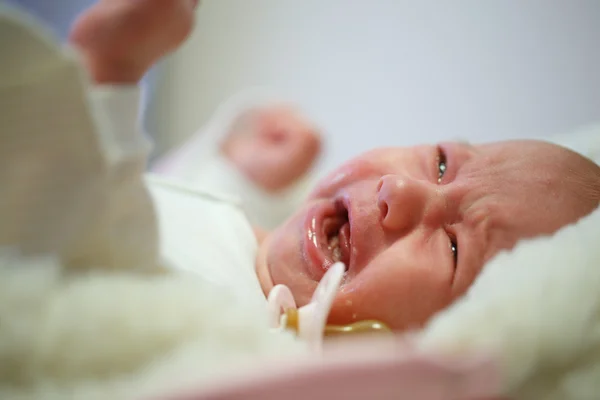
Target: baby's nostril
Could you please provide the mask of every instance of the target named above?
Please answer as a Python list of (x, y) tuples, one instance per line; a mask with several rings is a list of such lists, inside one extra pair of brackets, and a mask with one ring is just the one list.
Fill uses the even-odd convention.
[(383, 221), (386, 217), (389, 211), (387, 202), (382, 200), (378, 200), (378, 206), (380, 210), (382, 219)]

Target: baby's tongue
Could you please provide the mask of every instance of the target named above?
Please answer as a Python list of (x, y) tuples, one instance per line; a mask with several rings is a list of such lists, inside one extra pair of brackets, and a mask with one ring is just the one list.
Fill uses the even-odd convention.
[(339, 245), (341, 252), (341, 260), (346, 266), (347, 269), (349, 266), (351, 250), (350, 233), (350, 225), (348, 221), (339, 229)]

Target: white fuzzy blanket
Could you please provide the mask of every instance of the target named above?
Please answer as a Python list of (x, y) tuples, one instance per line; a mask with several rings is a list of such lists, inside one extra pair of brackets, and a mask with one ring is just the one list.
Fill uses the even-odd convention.
[(290, 355), (305, 348), (289, 335), (270, 333), (266, 319), (266, 312), (235, 303), (220, 291), (185, 273), (144, 276), (125, 273), (95, 273), (70, 275), (49, 259), (21, 259), (4, 251), (0, 257), (0, 399), (124, 399), (153, 398), (162, 393), (169, 393), (214, 378), (235, 368), (242, 368), (247, 363), (282, 355)]

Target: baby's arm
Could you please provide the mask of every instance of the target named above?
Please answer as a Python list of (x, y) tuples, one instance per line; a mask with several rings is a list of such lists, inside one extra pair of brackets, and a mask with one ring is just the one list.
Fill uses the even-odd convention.
[(97, 188), (97, 204), (94, 210), (95, 215), (80, 236), (92, 238), (75, 247), (78, 263), (97, 262), (115, 269), (142, 267), (146, 268), (155, 262), (157, 243), (156, 225), (152, 205), (143, 181), (149, 145), (139, 129), (138, 114), (140, 95), (137, 84), (153, 63), (180, 44), (191, 28), (193, 17), (193, 6), (189, 1), (177, 0), (101, 0), (81, 15), (73, 26), (70, 36), (70, 44), (77, 49), (82, 61), (95, 85), (90, 88), (90, 95), (97, 124), (95, 133), (103, 157), (102, 186)]

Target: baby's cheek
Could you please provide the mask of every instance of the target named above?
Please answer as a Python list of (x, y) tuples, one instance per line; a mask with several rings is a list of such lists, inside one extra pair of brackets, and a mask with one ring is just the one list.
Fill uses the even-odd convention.
[(377, 320), (391, 326), (398, 317), (398, 305), (403, 292), (401, 281), (391, 281), (389, 276), (381, 273), (379, 266), (373, 263), (375, 265), (368, 265), (356, 275), (349, 275), (343, 283), (334, 303), (330, 317), (330, 323), (339, 324), (347, 324), (359, 321), (370, 320)]
[(446, 277), (434, 270), (420, 267), (400, 266), (396, 263), (391, 265), (376, 259), (344, 286), (335, 304), (335, 309), (331, 319), (342, 323), (349, 323), (361, 320), (373, 319), (383, 322), (395, 330), (402, 331), (409, 329), (418, 329), (436, 313), (447, 306), (451, 300), (451, 295)]

